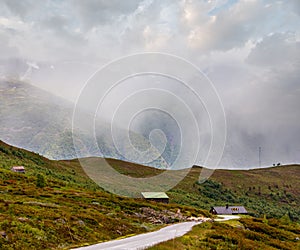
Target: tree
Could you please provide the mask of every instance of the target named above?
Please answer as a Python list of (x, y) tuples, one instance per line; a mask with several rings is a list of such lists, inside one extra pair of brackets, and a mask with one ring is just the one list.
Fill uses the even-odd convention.
[(280, 219), (280, 220), (283, 224), (287, 224), (287, 225), (291, 223), (291, 215), (289, 211), (284, 214), (286, 215), (283, 215)]

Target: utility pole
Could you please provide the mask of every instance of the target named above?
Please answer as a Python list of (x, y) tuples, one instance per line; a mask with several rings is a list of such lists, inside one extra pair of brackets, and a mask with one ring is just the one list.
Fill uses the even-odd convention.
[(259, 147), (258, 153), (259, 167), (261, 167), (261, 147)]

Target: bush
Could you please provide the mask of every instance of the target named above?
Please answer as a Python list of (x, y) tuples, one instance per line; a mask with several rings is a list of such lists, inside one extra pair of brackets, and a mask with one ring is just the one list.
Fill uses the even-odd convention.
[(45, 187), (45, 179), (43, 175), (42, 174), (38, 174), (37, 177), (36, 183), (36, 187), (41, 188)]

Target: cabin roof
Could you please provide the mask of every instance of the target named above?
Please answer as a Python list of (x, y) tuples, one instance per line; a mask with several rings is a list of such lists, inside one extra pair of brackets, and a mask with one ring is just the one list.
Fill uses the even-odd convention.
[(143, 192), (141, 193), (143, 197), (143, 198), (150, 199), (159, 199), (163, 198), (167, 199), (169, 198), (167, 194), (164, 192)]
[(216, 206), (218, 207), (212, 207), (216, 212), (218, 214), (226, 214), (239, 213), (243, 214), (244, 213), (248, 213), (244, 206), (228, 206), (226, 209), (226, 206), (222, 207), (220, 206)]
[(24, 166), (13, 166), (12, 169), (17, 170), (25, 170)]

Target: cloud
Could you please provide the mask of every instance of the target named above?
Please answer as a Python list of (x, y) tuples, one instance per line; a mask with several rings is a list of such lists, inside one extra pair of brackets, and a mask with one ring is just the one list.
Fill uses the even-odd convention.
[(257, 144), (261, 144), (268, 155), (266, 163), (270, 164), (272, 157), (287, 156), (284, 160), (297, 159), (299, 150), (299, 110), (299, 81), (300, 1), (296, 0), (284, 1), (260, 0), (216, 1), (183, 0), (178, 1), (136, 0), (128, 1), (76, 0), (64, 1), (2, 0), (0, 4), (0, 75), (23, 75), (28, 68), (27, 61), (34, 62), (40, 66), (40, 70), (33, 70), (29, 76), (34, 84), (71, 100), (75, 100), (86, 79), (99, 67), (119, 57), (138, 52), (158, 51), (181, 56), (195, 64), (209, 76), (221, 96), (228, 119), (228, 142), (225, 157), (227, 162), (237, 166), (255, 164)]
[(6, 33), (0, 31), (0, 49), (1, 59), (8, 59), (12, 57), (17, 57), (19, 54), (18, 50), (14, 45), (10, 44), (10, 40)]
[(121, 17), (129, 14), (135, 11), (138, 7), (141, 1), (135, 0), (129, 1), (109, 0), (111, 1), (101, 0), (88, 0), (84, 1), (78, 0), (73, 0), (69, 2), (74, 8), (74, 12), (77, 13), (80, 20), (81, 26), (85, 30), (89, 30), (97, 26), (100, 26), (106, 24), (112, 23), (116, 21)]
[(20, 1), (16, 0), (3, 0), (2, 3), (3, 8), (15, 15), (19, 16), (23, 18), (39, 4), (35, 1), (29, 0)]
[[(249, 41), (255, 41), (262, 37), (269, 32), (273, 32), (282, 26), (282, 20), (274, 21), (274, 13), (278, 12), (278, 4), (274, 3), (268, 5), (263, 2), (265, 1), (260, 1), (250, 0), (252, 1), (243, 0), (225, 9), (221, 10), (215, 15), (204, 18), (197, 14), (198, 19), (189, 24), (190, 31), (188, 37), (188, 44), (193, 48), (205, 52), (213, 50), (229, 50), (233, 48), (242, 47)], [(201, 12), (201, 9), (192, 9), (196, 13)], [(285, 15), (285, 11), (282, 11), (281, 15)]]
[[(268, 34), (276, 31), (296, 29), (299, 19), (292, 15), (297, 11), (297, 1), (291, 1), (290, 4), (271, 1), (242, 0), (237, 2), (231, 1), (213, 1), (209, 2), (203, 1), (153, 1), (149, 0), (139, 1), (99, 1), (93, 0), (81, 1), (77, 0), (57, 2), (53, 1), (36, 4), (36, 1), (26, 0), (22, 1), (1, 1), (2, 14), (6, 19), (21, 21), (31, 28), (17, 34), (27, 45), (19, 44), (20, 49), (33, 42), (35, 47), (40, 47), (32, 54), (37, 54), (41, 57), (47, 54), (52, 57), (55, 50), (57, 49), (56, 58), (69, 59), (78, 53), (78, 57), (95, 55), (94, 51), (97, 45), (102, 48), (105, 46), (105, 57), (111, 57), (110, 53), (114, 54), (115, 49), (120, 54), (128, 53), (132, 51), (151, 50), (160, 50), (172, 52), (178, 52), (178, 45), (188, 52), (207, 53), (220, 50), (225, 51), (244, 46), (248, 41), (256, 41)], [(210, 12), (218, 2), (216, 11)], [(110, 43), (116, 48), (111, 49)], [(14, 34), (9, 39), (14, 40)]]
[(278, 67), (282, 68), (299, 66), (300, 58), (298, 54), (300, 50), (300, 41), (297, 40), (295, 33), (288, 32), (286, 33), (276, 33), (267, 36), (262, 39), (255, 47), (251, 52), (246, 60), (247, 62), (260, 67), (268, 67), (266, 68), (274, 67)]
[(298, 15), (300, 15), (300, 2), (297, 0), (291, 0), (291, 2), (290, 0), (291, 4), (290, 6), (292, 11)]
[(258, 164), (257, 151), (260, 145), (263, 149), (263, 165), (269, 165), (273, 162), (300, 162), (297, 152), (300, 148), (299, 137), (300, 131), (299, 122), (300, 112), (298, 108), (300, 105), (299, 69), (300, 59), (298, 55), (300, 50), (299, 44), (294, 33), (287, 32), (285, 33), (275, 33), (271, 35), (267, 35), (255, 45), (251, 47), (249, 54), (245, 59), (238, 62), (232, 61), (230, 65), (226, 65), (226, 61), (215, 62), (214, 67), (210, 73), (211, 78), (221, 91), (221, 95), (227, 116), (228, 126), (228, 137), (223, 160), (223, 164), (233, 166), (249, 166)]

